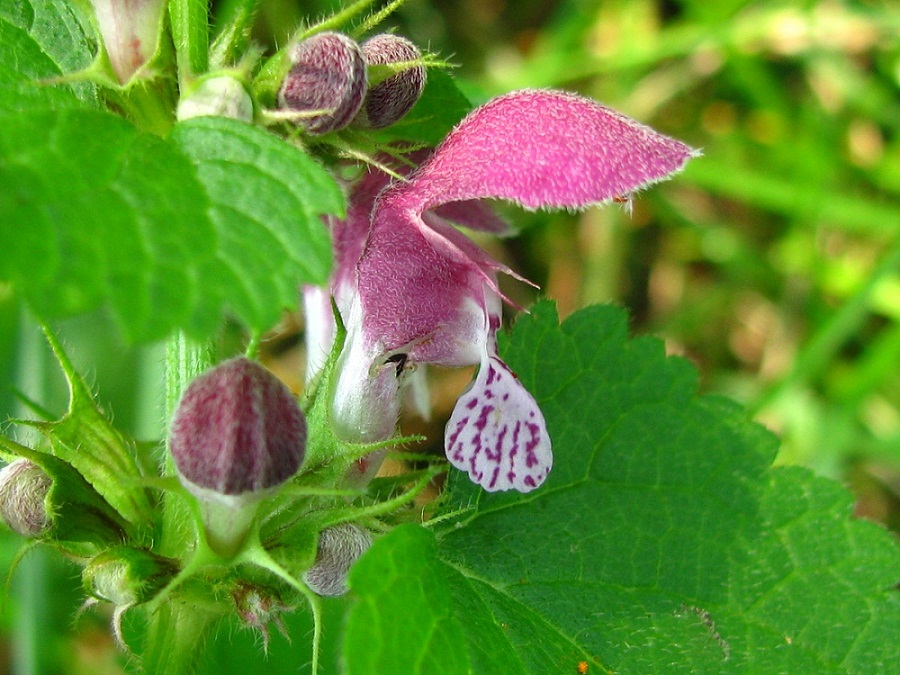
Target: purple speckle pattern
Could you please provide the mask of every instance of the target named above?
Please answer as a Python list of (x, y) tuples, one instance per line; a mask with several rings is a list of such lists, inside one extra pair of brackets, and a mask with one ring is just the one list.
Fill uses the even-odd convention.
[(445, 447), (448, 459), (453, 466), (468, 473), (472, 481), (491, 492), (514, 489), (520, 492), (528, 492), (540, 486), (546, 479), (552, 466), (552, 450), (544, 419), (534, 399), (524, 388), (514, 374), (498, 357), (491, 355), (483, 361), (474, 385), (458, 400), (445, 432)]
[(241, 356), (222, 363), (194, 379), (186, 390), (173, 418), (169, 442), (170, 451), (181, 478), (194, 485), (226, 495), (236, 495), (261, 491), (280, 485), (296, 473), (303, 461), (306, 445), (306, 424), (304, 415), (289, 389), (262, 365)]

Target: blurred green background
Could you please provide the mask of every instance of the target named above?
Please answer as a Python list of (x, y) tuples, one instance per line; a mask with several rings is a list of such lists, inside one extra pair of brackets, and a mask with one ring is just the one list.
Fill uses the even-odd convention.
[[(783, 437), (780, 463), (802, 464), (848, 484), (858, 497), (857, 512), (900, 532), (900, 4), (884, 1), (759, 2), (676, 0), (411, 0), (388, 22), (420, 45), (458, 64), (454, 74), (473, 103), (521, 87), (552, 87), (581, 92), (705, 151), (682, 175), (635, 197), (631, 216), (615, 205), (578, 214), (505, 211), (523, 230), (523, 237), (492, 244), (492, 251), (558, 301), (563, 316), (588, 303), (615, 302), (630, 310), (633, 333), (659, 335), (672, 353), (686, 356), (699, 367), (702, 392), (727, 395), (745, 404), (754, 417)], [(73, 627), (72, 614), (80, 602), (75, 569), (51, 555), (31, 552), (15, 574), (0, 625), (0, 672), (121, 673), (101, 612), (89, 611)], [(147, 440), (163, 433), (161, 346), (127, 348), (101, 315), (68, 321), (58, 327), (68, 347), (119, 424)], [(60, 414), (65, 406), (65, 388), (25, 309), (0, 285), (0, 377)], [(265, 45), (280, 44), (305, 17), (319, 17), (341, 3), (264, 0), (256, 38)], [(289, 377), (299, 377), (297, 332), (287, 324), (270, 355)], [(21, 542), (3, 529), (0, 538), (1, 567), (7, 569)], [(24, 414), (8, 386), (0, 390), (0, 418)], [(527, 305), (529, 290), (511, 285), (509, 293)], [(437, 407), (452, 405), (452, 397), (437, 397)], [(228, 0), (213, 5), (226, 12)]]

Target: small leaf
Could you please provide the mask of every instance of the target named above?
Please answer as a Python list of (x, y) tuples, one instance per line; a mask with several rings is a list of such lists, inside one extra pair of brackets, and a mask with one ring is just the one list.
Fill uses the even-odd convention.
[(74, 468), (118, 514), (134, 528), (132, 534), (140, 541), (146, 540), (155, 521), (154, 509), (141, 481), (142, 477), (136, 458), (135, 442), (115, 428), (108, 417), (99, 407), (86, 383), (74, 368), (58, 341), (48, 329), (44, 332), (68, 383), (70, 400), (67, 412), (60, 420), (54, 422), (36, 421), (19, 422), (37, 429), (49, 440), (51, 454)]
[(379, 138), (386, 140), (401, 140), (422, 144), (428, 147), (436, 146), (472, 108), (466, 96), (460, 91), (452, 77), (441, 69), (433, 68), (428, 70), (426, 84), (421, 96), (415, 106), (399, 121), (377, 134)]
[(172, 139), (197, 166), (198, 176), (211, 200), (209, 215), (218, 236), (218, 250), (214, 259), (206, 262), (216, 267), (206, 272), (219, 275), (219, 292), (236, 314), (251, 326), (263, 329), (275, 322), (283, 309), (295, 307), (299, 299), (298, 290), (302, 284), (323, 285), (327, 280), (331, 264), (330, 237), (320, 218), (326, 214), (343, 215), (345, 207), (340, 189), (328, 173), (309, 156), (260, 129), (233, 120), (206, 117), (189, 120), (176, 126)]

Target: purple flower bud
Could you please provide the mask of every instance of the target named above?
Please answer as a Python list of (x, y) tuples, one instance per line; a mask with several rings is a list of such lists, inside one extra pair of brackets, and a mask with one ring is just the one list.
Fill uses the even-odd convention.
[(315, 563), (303, 575), (304, 582), (316, 593), (323, 596), (338, 596), (348, 592), (347, 577), (350, 569), (357, 559), (371, 547), (372, 541), (370, 534), (364, 529), (349, 523), (344, 523), (320, 532)]
[[(383, 128), (391, 125), (398, 121), (409, 112), (421, 96), (426, 80), (426, 70), (424, 66), (418, 65), (406, 69), (387, 78), (369, 89), (361, 110), (355, 121), (361, 125), (376, 128)], [(374, 36), (362, 44), (362, 53), (368, 65), (382, 65), (407, 62), (420, 59), (421, 53), (413, 43), (402, 37), (387, 33)]]
[(52, 479), (43, 469), (26, 459), (17, 459), (0, 470), (0, 516), (13, 531), (25, 537), (34, 538), (41, 536), (50, 526), (47, 510), (45, 502), (52, 485)]
[(263, 366), (242, 356), (222, 363), (198, 377), (187, 388), (175, 414), (170, 437), (170, 450), (183, 480), (193, 486), (230, 496), (264, 492), (285, 482), (297, 472), (305, 456), (306, 436), (305, 418), (290, 390)]
[(296, 473), (304, 459), (306, 446), (306, 422), (303, 414), (289, 389), (261, 365), (241, 356), (222, 363), (195, 379), (187, 388), (174, 416), (169, 442), (171, 452), (183, 484), (199, 500), (208, 545), (221, 556), (230, 557), (238, 552), (253, 521), (259, 502)]
[(366, 65), (359, 44), (342, 34), (327, 32), (315, 35), (293, 47), (290, 56), (293, 66), (282, 84), (278, 99), (281, 107), (307, 115), (298, 115), (297, 123), (305, 128), (308, 133), (318, 135), (338, 130), (348, 125), (360, 109), (364, 98), (367, 84)]

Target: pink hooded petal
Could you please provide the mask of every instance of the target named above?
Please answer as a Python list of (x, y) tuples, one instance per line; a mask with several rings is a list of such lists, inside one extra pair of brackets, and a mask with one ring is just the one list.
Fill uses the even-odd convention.
[(472, 481), (489, 491), (514, 490), (528, 492), (540, 486), (548, 475), (552, 465), (551, 443), (542, 414), (533, 398), (522, 386), (513, 372), (496, 355), (488, 355), (483, 362), (473, 386), (459, 398), (445, 431), (445, 446), (448, 459), (453, 466), (468, 473)]
[(363, 312), (364, 333), (369, 344), (379, 340), (385, 353), (405, 348), (411, 361), (449, 366), (471, 365), (478, 362), (484, 342), (484, 284), (493, 281), (492, 277), (448, 240), (407, 213), (377, 208), (365, 252), (357, 265), (359, 298)]
[(391, 201), (414, 213), (419, 213), (449, 202), (486, 198), (507, 199), (529, 208), (550, 207), (580, 208), (625, 195), (680, 170), (697, 151), (591, 100), (563, 92), (536, 90), (523, 90), (496, 98), (474, 111), (457, 126), (407, 183), (395, 187), (390, 193)]

